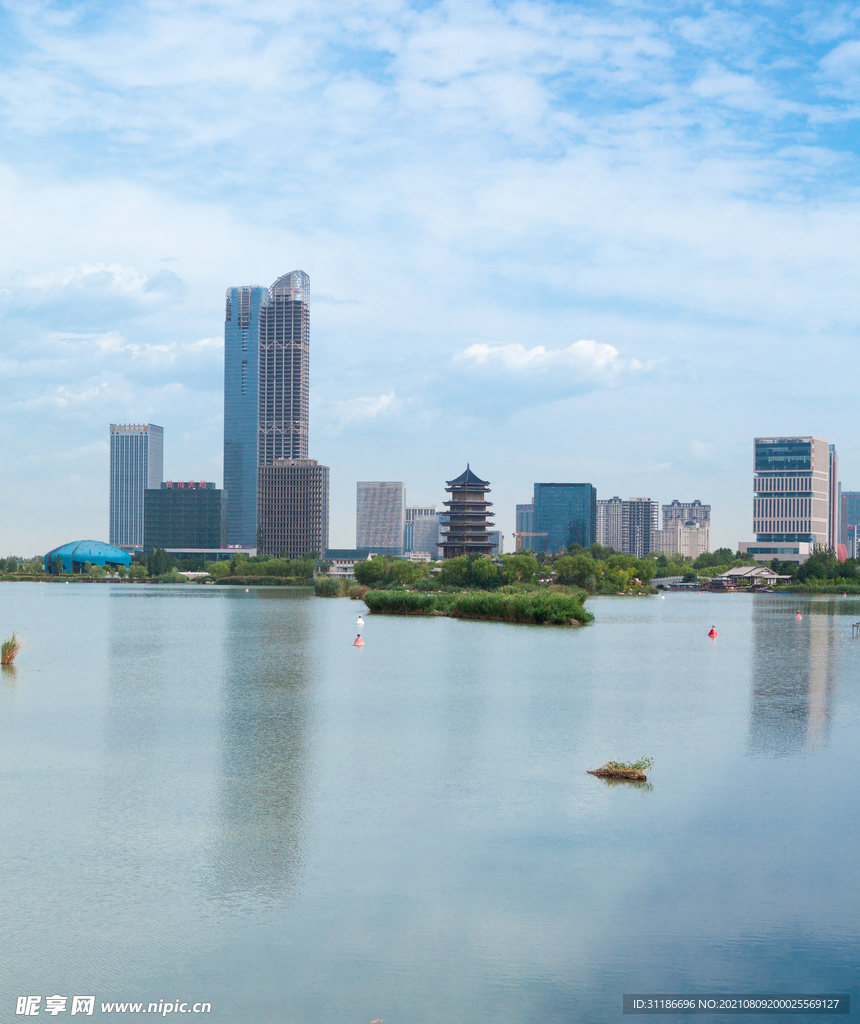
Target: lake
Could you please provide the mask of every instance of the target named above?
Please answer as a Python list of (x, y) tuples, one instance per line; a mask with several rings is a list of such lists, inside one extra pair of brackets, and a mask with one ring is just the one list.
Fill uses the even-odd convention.
[[(0, 863), (0, 1021), (14, 1020), (21, 995), (64, 996), (96, 995), (96, 1018), (133, 1021), (137, 1014), (100, 1012), (101, 1002), (210, 1001), (210, 1024), (486, 1022), (620, 1021), (624, 992), (851, 992), (860, 960), (857, 782), (860, 639), (851, 638), (860, 599), (722, 594), (590, 599), (596, 622), (582, 629), (365, 615), (365, 649), (352, 648), (361, 603), (284, 589), (0, 583), (0, 639), (14, 630), (28, 638), (14, 669), (0, 672)], [(608, 784), (585, 770), (642, 754), (655, 758), (648, 785)]]

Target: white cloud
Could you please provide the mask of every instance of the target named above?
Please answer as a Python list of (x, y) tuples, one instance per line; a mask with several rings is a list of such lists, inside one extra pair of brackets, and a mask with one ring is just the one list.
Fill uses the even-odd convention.
[(147, 277), (134, 267), (116, 263), (108, 265), (103, 263), (83, 263), (77, 266), (65, 268), (61, 271), (55, 271), (31, 276), (24, 281), (26, 287), (48, 291), (58, 288), (90, 288), (94, 287), (110, 289), (124, 293), (142, 293), (147, 283)]
[(611, 378), (626, 370), (631, 371), (644, 369), (643, 364), (635, 359), (622, 359), (617, 349), (612, 345), (591, 340), (580, 340), (564, 348), (550, 349), (540, 345), (528, 349), (518, 343), (502, 345), (474, 344), (454, 356), (455, 362), (468, 363), (478, 367), (500, 368), (513, 373), (531, 373), (555, 369), (571, 371), (576, 375), (591, 377)]
[(375, 396), (367, 396), (333, 403), (333, 409), (336, 417), (342, 426), (351, 421), (362, 421), (373, 420), (378, 417), (396, 414), (401, 410), (403, 403), (393, 391)]

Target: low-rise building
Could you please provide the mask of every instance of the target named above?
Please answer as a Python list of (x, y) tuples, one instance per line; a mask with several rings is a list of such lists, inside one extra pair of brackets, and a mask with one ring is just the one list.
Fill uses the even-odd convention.
[(765, 585), (772, 585), (784, 581), (789, 581), (793, 577), (786, 575), (780, 575), (770, 568), (763, 566), (740, 566), (731, 569), (717, 577), (717, 580), (722, 580), (750, 585), (758, 584)]
[(775, 559), (779, 561), (801, 564), (809, 558), (813, 551), (814, 544), (801, 541), (749, 541), (739, 543), (738, 548), (741, 554), (752, 556), (756, 561), (769, 562)]

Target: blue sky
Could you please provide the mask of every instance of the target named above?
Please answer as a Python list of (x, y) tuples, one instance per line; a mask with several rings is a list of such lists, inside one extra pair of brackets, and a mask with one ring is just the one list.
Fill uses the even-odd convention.
[(165, 427), (165, 476), (221, 480), (223, 291), (303, 268), (312, 279), (311, 455), (332, 467), (332, 546), (353, 544), (356, 479), (403, 479), (409, 503), (437, 502), (466, 462), (492, 482), (499, 524), (510, 540), (515, 502), (529, 500), (533, 481), (592, 481), (600, 494), (711, 502), (714, 546), (751, 538), (751, 439), (755, 434), (813, 433), (838, 444), (845, 488), (860, 489), (856, 386), (860, 220), (857, 129), (860, 116), (860, 6), (834, 3), (519, 2), (362, 0), (62, 3), (14, 0), (0, 13), (0, 184), (4, 226), (0, 258), (0, 461), (0, 545), (17, 554), (37, 553), (74, 538), (107, 536), (108, 423), (152, 421)]

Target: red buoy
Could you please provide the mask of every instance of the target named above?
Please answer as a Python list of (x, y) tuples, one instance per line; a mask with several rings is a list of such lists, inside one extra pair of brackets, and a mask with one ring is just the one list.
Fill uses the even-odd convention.
[(708, 637), (713, 639), (718, 637), (718, 634), (715, 628), (715, 627), (712, 626), (708, 634)]
[(802, 620), (802, 616), (800, 612), (798, 611), (795, 617), (797, 622)]
[(357, 647), (361, 647), (365, 646), (365, 642), (361, 638), (359, 633), (353, 643), (353, 646)]

